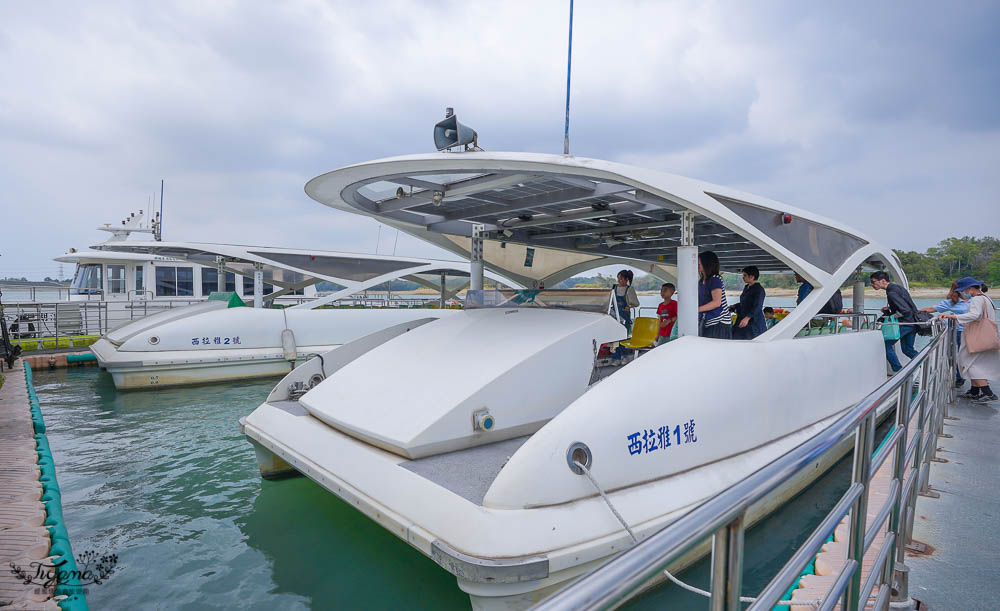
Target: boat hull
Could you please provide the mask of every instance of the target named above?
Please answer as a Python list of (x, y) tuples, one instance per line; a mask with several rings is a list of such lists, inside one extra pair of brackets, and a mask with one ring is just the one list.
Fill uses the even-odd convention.
[(374, 332), (409, 321), (448, 316), (455, 311), (422, 309), (321, 310), (284, 311), (279, 309), (225, 308), (211, 301), (137, 320), (106, 335), (90, 347), (100, 366), (110, 373), (117, 389), (130, 390), (224, 382), (240, 379), (275, 377), (289, 373), (295, 365)]

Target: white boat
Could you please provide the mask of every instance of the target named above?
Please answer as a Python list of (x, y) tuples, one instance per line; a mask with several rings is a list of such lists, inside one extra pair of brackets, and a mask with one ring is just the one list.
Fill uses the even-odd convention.
[[(135, 310), (135, 318), (180, 305), (186, 305), (207, 299), (211, 293), (219, 290), (218, 267), (214, 259), (197, 262), (184, 258), (165, 255), (155, 246), (164, 242), (154, 239), (134, 239), (147, 234), (155, 238), (159, 236), (156, 220), (147, 218), (143, 209), (124, 218), (120, 225), (106, 224), (96, 229), (112, 233), (107, 241), (83, 250), (72, 249), (53, 260), (75, 265), (73, 279), (68, 290), (68, 300), (82, 302), (106, 302), (113, 311)], [(268, 271), (263, 288), (266, 300), (276, 299), (278, 304), (291, 305), (314, 299), (317, 295), (315, 284), (284, 291), (278, 296)], [(254, 279), (252, 273), (230, 267), (224, 274), (224, 289), (250, 300), (254, 295)], [(122, 247), (117, 251), (113, 250), (116, 245)]]
[[(903, 285), (906, 277), (892, 251), (838, 222), (764, 198), (696, 180), (594, 159), (544, 154), (467, 152), (426, 154), (378, 160), (333, 171), (310, 180), (305, 191), (324, 205), (370, 216), (475, 259), (481, 238), (486, 266), (538, 289), (587, 267), (619, 261), (671, 277), (678, 284), (680, 338), (652, 349), (609, 375), (595, 359), (601, 344), (626, 338), (626, 330), (607, 310), (607, 294), (578, 295), (570, 291), (469, 292), (464, 310), (431, 325), (363, 338), (297, 368), (276, 386), (265, 403), (240, 422), (266, 478), (297, 471), (320, 484), (453, 573), (475, 608), (523, 608), (630, 546), (631, 541), (580, 466), (584, 465), (640, 540), (810, 437), (886, 380), (882, 333), (854, 324), (854, 332), (800, 335), (830, 296), (862, 269), (886, 269)], [(697, 337), (697, 251), (715, 250), (726, 272), (754, 264), (764, 272), (797, 271), (815, 288), (787, 318), (752, 341), (727, 341)], [(787, 483), (783, 498), (789, 498), (830, 465), (817, 463), (806, 478)], [(775, 507), (752, 507), (751, 523)]]
[[(241, 275), (262, 284), (265, 279), (275, 287), (262, 290), (270, 300), (286, 292), (313, 289), (318, 282), (330, 282), (338, 288), (328, 294), (285, 308), (262, 308), (262, 298), (255, 301), (256, 308), (242, 307), (243, 301), (219, 285), (216, 299), (152, 314), (112, 330), (91, 346), (100, 366), (110, 373), (118, 390), (183, 385), (283, 375), (300, 363), (354, 340), (388, 328), (433, 320), (451, 314), (454, 310), (423, 308), (431, 300), (411, 298), (414, 307), (395, 307), (327, 310), (317, 307), (349, 300), (369, 289), (401, 278), (437, 290), (441, 304), (469, 284), (470, 267), (468, 262), (267, 247), (153, 241), (147, 242), (109, 242), (96, 247), (104, 250), (165, 257), (190, 264), (218, 262), (220, 273)], [(499, 282), (509, 282), (491, 273), (490, 277)], [(398, 299), (381, 303), (399, 304)]]
[[(55, 258), (56, 262), (73, 264), (75, 268), (71, 284), (67, 287), (58, 284), (5, 286), (3, 324), (8, 325), (12, 336), (30, 349), (45, 347), (87, 347), (102, 335), (123, 325), (153, 314), (205, 301), (213, 291), (226, 290), (248, 301), (255, 298), (255, 280), (252, 268), (228, 266), (221, 273), (215, 258), (203, 258), (196, 262), (187, 257), (162, 254), (158, 222), (140, 211), (130, 214), (118, 224), (105, 224), (97, 229), (111, 234), (107, 241), (86, 249), (69, 248), (67, 253)], [(265, 269), (258, 294), (262, 300), (285, 306), (311, 302), (320, 296), (314, 283), (290, 287), (272, 277), (272, 269)]]

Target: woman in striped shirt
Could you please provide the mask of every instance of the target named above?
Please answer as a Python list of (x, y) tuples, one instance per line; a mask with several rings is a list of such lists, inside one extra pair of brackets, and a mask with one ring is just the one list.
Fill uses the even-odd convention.
[(717, 255), (711, 251), (704, 251), (699, 253), (699, 296), (700, 336), (722, 339), (732, 339), (731, 319), (725, 293), (723, 280), (720, 271), (720, 263)]

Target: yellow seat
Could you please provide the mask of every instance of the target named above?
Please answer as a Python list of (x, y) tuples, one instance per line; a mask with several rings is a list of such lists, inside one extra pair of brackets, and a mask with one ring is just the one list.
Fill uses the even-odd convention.
[(620, 342), (620, 345), (626, 348), (636, 350), (650, 348), (654, 346), (659, 334), (659, 319), (652, 317), (637, 317), (633, 323), (632, 336), (628, 339)]

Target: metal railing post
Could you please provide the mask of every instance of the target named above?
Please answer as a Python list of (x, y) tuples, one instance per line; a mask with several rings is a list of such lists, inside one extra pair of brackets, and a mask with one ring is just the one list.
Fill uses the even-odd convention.
[(711, 611), (740, 611), (742, 607), (740, 602), (744, 536), (744, 514), (741, 513), (738, 517), (716, 531), (713, 537), (713, 544), (711, 573), (712, 577), (710, 607)]
[(904, 494), (907, 468), (906, 455), (908, 440), (907, 432), (912, 392), (912, 376), (908, 376), (901, 387), (897, 402), (895, 426), (901, 431), (896, 443), (893, 461), (893, 476), (899, 487), (899, 493), (891, 512), (889, 530), (896, 535), (892, 544), (893, 548), (887, 556), (883, 578), (883, 584), (899, 583), (906, 577), (900, 574), (908, 569), (903, 566), (905, 559), (905, 546), (907, 541), (903, 540), (902, 533), (905, 528), (905, 516), (910, 494)]
[[(864, 490), (855, 502), (851, 512), (848, 545), (848, 559), (855, 561), (861, 566), (865, 551), (865, 538), (867, 518), (867, 506), (869, 491), (871, 460), (874, 447), (874, 429), (875, 409), (873, 408), (864, 418), (855, 432), (855, 443), (852, 482), (862, 484)], [(856, 570), (852, 576), (843, 596), (843, 609), (854, 611), (860, 609), (860, 594), (862, 583), (862, 571)]]

